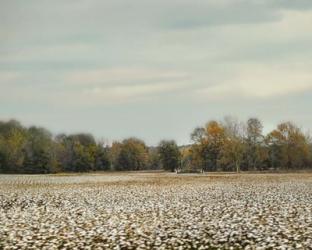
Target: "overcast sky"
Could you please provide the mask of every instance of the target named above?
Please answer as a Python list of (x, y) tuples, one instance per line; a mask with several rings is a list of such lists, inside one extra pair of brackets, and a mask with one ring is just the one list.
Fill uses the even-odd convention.
[(229, 114), (243, 120), (255, 115), (264, 122), (267, 131), (281, 121), (291, 120), (307, 129), (312, 129), (312, 0), (130, 0), (56, 0), (52, 1), (44, 0), (0, 0), (0, 120), (15, 118), (27, 125), (36, 124), (50, 129), (53, 133), (92, 132), (96, 137), (110, 140), (133, 136), (143, 139), (149, 144), (155, 144), (161, 139), (174, 139), (180, 144), (189, 142), (189, 135), (194, 127), (205, 124), (209, 119), (220, 119)]

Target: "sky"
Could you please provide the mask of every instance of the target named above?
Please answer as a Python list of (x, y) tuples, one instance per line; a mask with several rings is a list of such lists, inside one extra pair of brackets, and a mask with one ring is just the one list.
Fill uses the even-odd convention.
[(63, 132), (68, 133), (87, 132), (108, 141), (119, 140), (133, 135), (144, 140), (150, 145), (155, 145), (162, 139), (174, 139), (180, 144), (189, 143), (191, 130), (213, 119), (219, 120), (228, 114), (243, 120), (253, 117), (261, 118), (267, 132), (280, 122), (291, 120), (307, 130), (312, 129), (312, 0), (130, 0), (26, 0), (0, 0), (0, 120), (15, 118), (28, 126), (33, 124), (46, 127), (55, 134)]

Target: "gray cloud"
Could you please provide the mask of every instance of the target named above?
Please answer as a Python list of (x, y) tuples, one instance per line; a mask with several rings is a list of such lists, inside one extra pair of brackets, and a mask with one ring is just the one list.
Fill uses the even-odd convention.
[[(64, 131), (90, 131), (100, 137), (106, 135), (111, 139), (134, 135), (139, 136), (154, 144), (163, 137), (176, 139), (181, 143), (188, 142), (188, 134), (192, 128), (213, 118), (217, 119), (228, 114), (237, 115), (244, 119), (251, 115), (259, 115), (269, 126), (283, 119), (293, 119), (301, 125), (311, 128), (311, 121), (306, 107), (311, 106), (312, 66), (311, 57), (312, 27), (312, 1), (302, 0), (213, 0), (205, 1), (177, 0), (173, 1), (135, 0), (126, 2), (121, 0), (95, 1), (74, 0), (36, 1), (0, 0), (0, 119), (15, 117), (27, 123), (35, 123), (46, 126), (56, 132)], [(279, 104), (286, 108), (281, 112)]]
[[(143, 32), (152, 32), (162, 28), (181, 29), (220, 25), (265, 22), (270, 22), (281, 18), (279, 10), (292, 9), (297, 10), (312, 8), (311, 1), (300, 0), (296, 1), (275, 1), (271, 0), (263, 1), (245, 0), (223, 1), (191, 1), (187, 0), (173, 1), (166, 1), (136, 0), (126, 3), (120, 0), (98, 1), (52, 1), (13, 1), (1, 0), (0, 18), (2, 38), (19, 37), (23, 36), (25, 44), (29, 39), (36, 43), (46, 43), (62, 38), (62, 42), (82, 41), (88, 43), (101, 38), (104, 42), (112, 36), (124, 36), (120, 33), (126, 32), (128, 36), (135, 36)], [(32, 40), (31, 35), (35, 35), (36, 41)]]
[(312, 7), (312, 2), (308, 0), (295, 0), (297, 1), (289, 0), (280, 0), (272, 1), (268, 0), (265, 2), (269, 3), (270, 6), (273, 6), (279, 8), (287, 9), (300, 10), (304, 10), (311, 9)]

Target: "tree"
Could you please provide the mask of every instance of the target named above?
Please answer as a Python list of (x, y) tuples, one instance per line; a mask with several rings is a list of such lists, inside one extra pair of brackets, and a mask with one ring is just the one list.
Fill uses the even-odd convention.
[(311, 138), (312, 137), (308, 136), (309, 146), (309, 158), (307, 166), (310, 168), (312, 168), (312, 145)]
[(85, 172), (89, 171), (94, 170), (95, 159), (94, 154), (93, 148), (89, 148), (91, 147), (91, 145), (87, 146), (85, 146), (78, 141), (74, 141), (73, 150), (73, 160), (71, 164), (72, 169), (76, 172)]
[(115, 165), (115, 169), (118, 170), (140, 170), (145, 169), (148, 163), (148, 150), (144, 142), (136, 138), (128, 138), (130, 139), (126, 139), (121, 143), (119, 151), (116, 160)]
[(269, 133), (266, 139), (268, 146), (270, 150), (270, 160), (272, 167), (276, 167), (288, 169), (296, 169), (305, 168), (309, 164), (310, 154), (311, 153), (310, 149), (309, 140), (307, 136), (297, 126), (290, 122), (285, 122), (278, 125), (276, 129)]
[(122, 146), (122, 143), (118, 142), (119, 141), (114, 141), (112, 144), (111, 148), (110, 146), (109, 155), (110, 161), (112, 164), (112, 169), (115, 170), (121, 170), (123, 169), (118, 169), (118, 157), (119, 157)]
[(215, 121), (211, 121), (207, 123), (206, 128), (196, 128), (194, 132), (191, 135), (191, 139), (195, 142), (191, 149), (192, 157), (192, 162), (203, 170), (215, 171), (219, 168), (218, 161), (221, 155), (220, 155), (225, 139), (225, 131), (223, 127), (219, 122)]
[(194, 170), (199, 169), (202, 171), (206, 168), (207, 157), (205, 153), (205, 148), (207, 145), (207, 141), (205, 136), (206, 132), (205, 128), (201, 127), (196, 127), (191, 135), (191, 140), (194, 142), (189, 150), (190, 154), (189, 158), (190, 158), (191, 165), (193, 166)]
[(105, 147), (103, 142), (99, 142), (96, 147), (95, 162), (95, 170), (99, 170), (103, 171), (110, 170), (111, 162), (109, 156), (109, 149), (106, 145)]
[(3, 164), (6, 172), (12, 172), (23, 173), (24, 169), (23, 168), (24, 157), (25, 157), (24, 153), (26, 141), (26, 134), (24, 129), (23, 128), (19, 128), (13, 127), (4, 135), (4, 143), (5, 145), (2, 152), (4, 161)]
[(0, 121), (0, 173), (54, 173), (64, 171), (75, 172), (114, 170), (129, 170), (158, 169), (163, 168), (170, 171), (183, 167), (190, 171), (205, 170), (213, 171), (220, 170), (237, 170), (262, 170), (272, 168), (295, 170), (312, 167), (312, 139), (293, 123), (285, 122), (278, 125), (275, 129), (264, 137), (262, 123), (256, 118), (251, 118), (244, 124), (231, 117), (226, 117), (222, 122), (210, 121), (203, 127), (197, 127), (191, 135), (192, 145), (178, 147), (174, 141), (161, 141), (158, 147), (147, 147), (143, 141), (135, 138), (126, 139), (121, 142), (114, 142), (111, 147), (107, 146), (102, 142), (96, 142), (91, 134), (82, 133), (67, 135), (63, 134), (53, 137), (51, 133), (43, 128), (32, 126), (28, 128), (21, 125), (18, 121), (12, 120), (5, 122)]
[(191, 140), (196, 143), (199, 144), (204, 143), (206, 132), (205, 128), (201, 127), (196, 127), (198, 128), (195, 128), (193, 132), (191, 134)]
[(161, 163), (158, 151), (158, 148), (154, 147), (149, 147), (148, 154), (149, 154), (148, 159), (148, 169), (153, 170), (157, 170), (161, 169)]
[(264, 137), (262, 134), (263, 126), (260, 120), (256, 118), (250, 118), (247, 122), (247, 136), (246, 141), (247, 145), (246, 158), (246, 162), (248, 170), (258, 170), (262, 168), (262, 164), (266, 157), (266, 154), (264, 146), (263, 148), (264, 142)]
[(63, 167), (64, 171), (74, 171), (81, 172), (95, 170), (96, 154), (96, 150), (97, 150), (95, 141), (92, 135), (86, 134), (76, 134), (68, 136), (62, 135), (57, 135), (56, 140), (59, 144), (58, 150), (57, 148), (58, 154), (58, 158), (61, 163)]
[(182, 146), (180, 147), (181, 157), (181, 168), (189, 172), (197, 172), (198, 168), (194, 167), (192, 164), (192, 146), (186, 145), (187, 146)]
[(221, 155), (222, 148), (224, 144), (225, 140), (225, 130), (223, 126), (218, 122), (216, 121), (212, 121), (207, 124), (206, 128), (206, 132), (207, 142), (206, 140), (207, 146), (205, 152), (208, 157), (208, 169), (215, 171), (218, 169), (218, 161)]
[(159, 143), (158, 148), (159, 156), (163, 169), (173, 172), (181, 167), (181, 154), (177, 145), (175, 141), (171, 140), (164, 140)]
[(239, 122), (235, 119), (230, 117), (226, 117), (223, 124), (224, 129), (226, 138), (222, 147), (221, 151), (220, 164), (224, 166), (224, 169), (229, 170), (234, 168), (236, 172), (240, 172), (242, 162), (245, 154), (246, 148), (244, 141), (245, 129), (243, 124)]
[(55, 149), (57, 157), (58, 162), (61, 167), (62, 171), (69, 172), (74, 171), (74, 169), (72, 169), (72, 163), (74, 155), (73, 154), (73, 142), (64, 134), (60, 134), (56, 136), (55, 139), (56, 144), (55, 145)]
[(68, 138), (68, 139), (73, 141), (78, 142), (85, 147), (92, 146), (96, 145), (96, 142), (93, 136), (93, 135), (86, 133), (80, 133), (78, 134), (69, 135)]
[(24, 166), (25, 172), (30, 173), (47, 173), (52, 172), (52, 170), (56, 161), (53, 151), (54, 150), (53, 145), (52, 136), (50, 132), (43, 128), (39, 128), (32, 126), (27, 131), (27, 141), (25, 147), (25, 159)]
[(1, 173), (6, 171), (5, 160), (4, 147), (5, 149), (5, 142), (3, 137), (0, 133), (0, 173)]
[(21, 125), (21, 123), (15, 120), (10, 120), (7, 122), (0, 121), (0, 134), (4, 136), (8, 135), (10, 132), (10, 131), (14, 129), (18, 130), (22, 130), (26, 129)]
[(220, 164), (224, 166), (223, 170), (229, 170), (234, 169), (237, 173), (240, 172), (241, 168), (241, 164), (243, 160), (245, 150), (245, 146), (243, 142), (238, 138), (236, 137), (232, 137), (234, 138), (228, 138), (223, 146), (220, 160)]

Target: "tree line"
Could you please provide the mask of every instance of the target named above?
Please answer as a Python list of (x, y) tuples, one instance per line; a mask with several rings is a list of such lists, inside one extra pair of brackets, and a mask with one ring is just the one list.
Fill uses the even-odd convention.
[(135, 138), (130, 138), (107, 145), (101, 140), (97, 140), (90, 134), (83, 133), (67, 135), (61, 134), (54, 136), (44, 128), (34, 126), (26, 127), (14, 120), (0, 122), (0, 173), (20, 173), (39, 174), (65, 172), (112, 171), (157, 170), (197, 172), (210, 171), (236, 171), (287, 170), (312, 169), (312, 145), (310, 136), (292, 122), (282, 122), (272, 131), (266, 134), (263, 133), (263, 126), (260, 120), (256, 118), (251, 118), (245, 123), (230, 117), (227, 117), (221, 121), (210, 121), (204, 126), (195, 128), (190, 137), (192, 142), (190, 145), (178, 146), (174, 140), (163, 140), (155, 147), (148, 147), (142, 140)]

